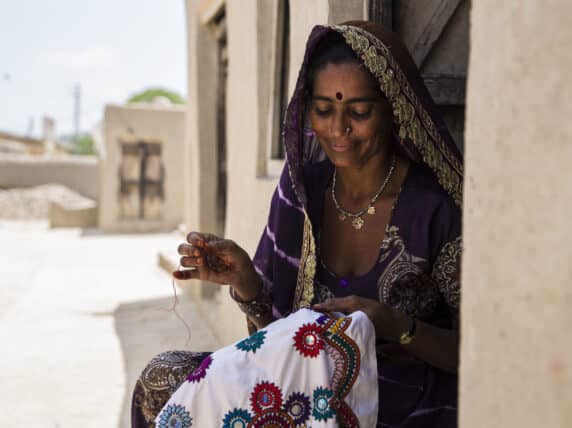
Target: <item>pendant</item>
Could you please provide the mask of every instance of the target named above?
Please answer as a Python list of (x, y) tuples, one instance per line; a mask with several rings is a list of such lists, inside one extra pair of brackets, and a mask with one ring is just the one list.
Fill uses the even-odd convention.
[(353, 225), (354, 229), (358, 230), (362, 228), (364, 224), (364, 220), (359, 217), (356, 217), (352, 222), (352, 227)]
[(338, 217), (340, 221), (344, 221), (346, 219), (346, 215), (343, 213), (339, 213), (339, 216)]
[(370, 206), (367, 211), (368, 214), (373, 215), (376, 213), (376, 208), (374, 206)]

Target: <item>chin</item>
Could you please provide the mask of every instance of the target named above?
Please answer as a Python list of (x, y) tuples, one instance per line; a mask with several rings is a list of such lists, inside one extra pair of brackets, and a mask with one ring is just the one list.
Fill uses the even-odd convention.
[(350, 154), (338, 153), (328, 153), (327, 155), (329, 159), (336, 168), (340, 168), (349, 167), (353, 166), (357, 164), (355, 157)]

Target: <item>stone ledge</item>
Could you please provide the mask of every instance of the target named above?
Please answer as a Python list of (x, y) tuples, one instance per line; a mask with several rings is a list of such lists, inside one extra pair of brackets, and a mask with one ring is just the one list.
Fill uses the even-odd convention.
[(51, 201), (49, 204), (49, 219), (51, 228), (66, 227), (93, 228), (97, 226), (98, 210), (96, 202), (90, 199), (77, 196), (79, 197), (71, 201)]

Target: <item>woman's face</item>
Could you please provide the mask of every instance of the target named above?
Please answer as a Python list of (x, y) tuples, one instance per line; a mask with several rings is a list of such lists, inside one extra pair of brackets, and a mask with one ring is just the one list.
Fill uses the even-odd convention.
[(393, 120), (391, 106), (374, 87), (371, 76), (356, 63), (331, 64), (331, 63), (317, 73), (314, 81), (310, 112), (310, 120), (319, 142), (328, 157), (336, 167), (361, 167), (374, 158), (382, 156), (388, 146), (392, 132)]

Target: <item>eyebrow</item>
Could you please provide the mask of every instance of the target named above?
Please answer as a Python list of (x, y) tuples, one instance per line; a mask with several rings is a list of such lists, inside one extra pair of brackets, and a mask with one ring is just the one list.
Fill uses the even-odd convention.
[[(369, 102), (378, 102), (379, 100), (375, 97), (355, 97), (357, 98), (353, 98), (345, 100), (342, 102), (348, 103)], [(320, 95), (311, 96), (313, 100), (319, 100), (323, 101), (334, 102), (334, 99), (332, 98)]]

